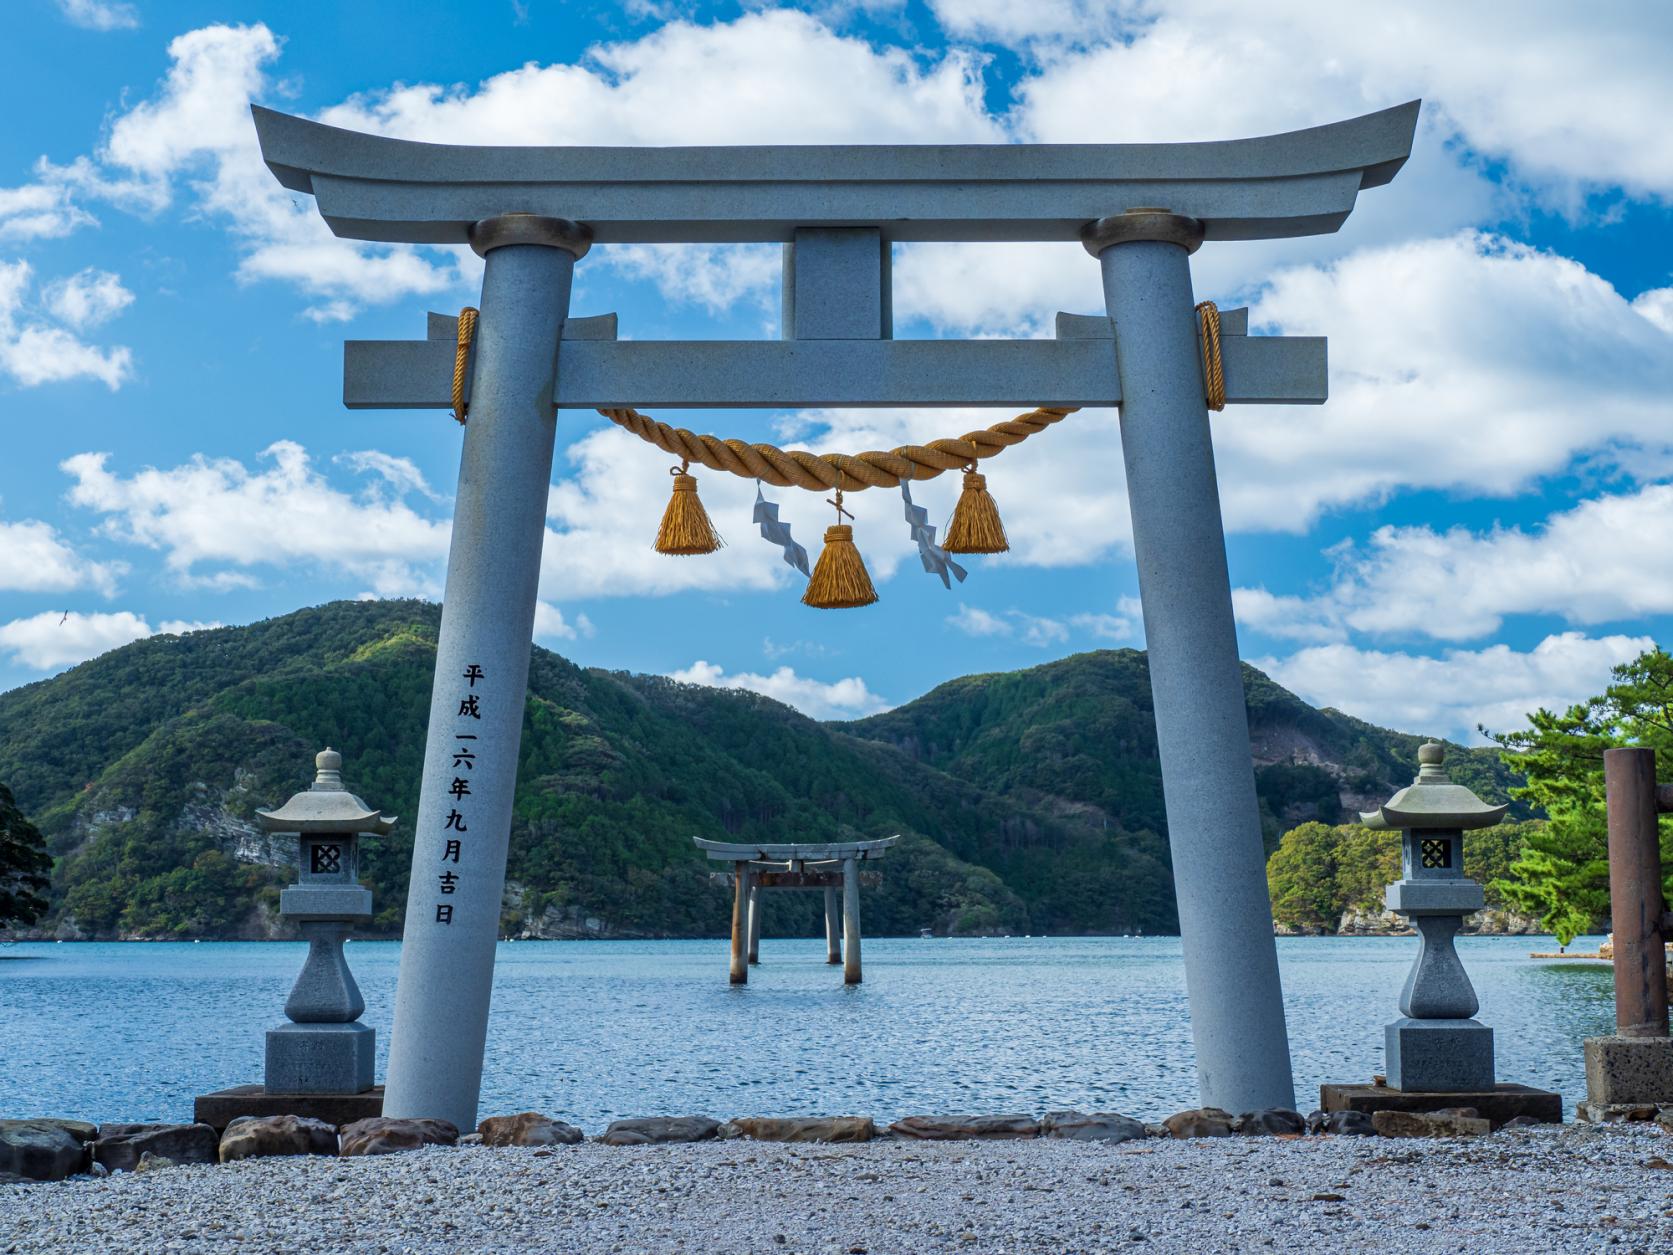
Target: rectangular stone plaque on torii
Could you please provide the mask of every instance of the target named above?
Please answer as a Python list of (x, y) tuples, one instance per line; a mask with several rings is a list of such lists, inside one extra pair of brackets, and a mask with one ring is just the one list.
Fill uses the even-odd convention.
[[(784, 408), (808, 406), (1118, 406), (1202, 1101), (1236, 1111), (1294, 1104), (1188, 258), (1204, 242), (1294, 237), (1338, 230), (1363, 190), (1389, 183), (1408, 157), (1420, 105), (1413, 102), (1349, 121), (1258, 139), (1182, 144), (676, 147), (672, 148), (439, 146), (355, 133), (255, 107), (263, 156), (284, 187), (311, 195), (337, 235), (372, 241), (471, 245), (486, 261), (478, 327), (466, 378), (470, 420), (464, 437), (384, 1111), (475, 1124), (557, 409), (642, 406)], [(781, 341), (617, 341), (614, 316), (567, 318), (573, 265), (593, 244), (779, 242), (786, 248)], [(898, 242), (1080, 241), (1101, 263), (1107, 316), (1060, 315), (1052, 340), (895, 341), (889, 251)], [(454, 353), (451, 321), (435, 318), (424, 340), (347, 344), (344, 399), (350, 407), (448, 408)], [(1319, 403), (1327, 395), (1324, 340), (1249, 336), (1244, 318), (1222, 320), (1225, 392), (1230, 403)]]

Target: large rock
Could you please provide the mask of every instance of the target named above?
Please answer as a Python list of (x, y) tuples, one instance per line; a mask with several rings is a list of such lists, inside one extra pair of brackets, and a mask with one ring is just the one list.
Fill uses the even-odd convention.
[(585, 1138), (582, 1130), (566, 1122), (555, 1120), (534, 1111), (515, 1115), (490, 1117), (481, 1121), (477, 1130), (482, 1144), (489, 1147), (566, 1145), (580, 1143)]
[(223, 1163), (247, 1158), (312, 1154), (337, 1155), (338, 1135), (335, 1127), (322, 1121), (295, 1115), (261, 1117), (239, 1117), (229, 1124), (219, 1143), (218, 1158)]
[(0, 1176), (11, 1175), (32, 1180), (53, 1181), (84, 1171), (89, 1161), (85, 1141), (65, 1125), (72, 1123), (45, 1119), (19, 1120), (0, 1120)]
[(1234, 1116), (1221, 1108), (1206, 1107), (1178, 1112), (1166, 1118), (1163, 1123), (1170, 1136), (1177, 1139), (1230, 1136), (1233, 1131)]
[(1127, 1116), (1115, 1113), (1097, 1113), (1087, 1114), (1076, 1111), (1048, 1112), (1040, 1121), (1040, 1132), (1042, 1136), (1072, 1140), (1118, 1142), (1145, 1138), (1148, 1134), (1143, 1123)]
[(445, 1120), (430, 1118), (403, 1118), (371, 1117), (348, 1124), (340, 1130), (339, 1154), (344, 1157), (385, 1154), (417, 1149), (429, 1145), (454, 1146), (460, 1137), (456, 1126)]
[(1492, 1128), (1487, 1119), (1448, 1112), (1411, 1112), (1392, 1110), (1381, 1110), (1372, 1114), (1372, 1122), (1376, 1133), (1386, 1137), (1433, 1137), (1486, 1135)]
[(1236, 1133), (1244, 1135), (1299, 1135), (1307, 1131), (1307, 1120), (1297, 1111), (1281, 1108), (1270, 1108), (1245, 1113), (1237, 1117), (1233, 1127)]
[(1377, 1132), (1370, 1113), (1352, 1109), (1330, 1112), (1317, 1111), (1308, 1117), (1307, 1126), (1309, 1132), (1329, 1135), (1374, 1136)]
[(748, 1117), (734, 1119), (722, 1128), (720, 1135), (776, 1142), (812, 1142), (845, 1143), (870, 1141), (876, 1134), (875, 1124), (870, 1117), (848, 1116), (828, 1117), (774, 1118)]
[(219, 1138), (212, 1126), (205, 1124), (104, 1124), (99, 1127), (99, 1136), (92, 1146), (93, 1160), (113, 1172), (135, 1170), (145, 1153), (166, 1158), (177, 1164), (213, 1164), (218, 1160)]
[(705, 1116), (631, 1118), (614, 1121), (598, 1140), (606, 1144), (615, 1146), (693, 1142), (712, 1139), (716, 1136), (720, 1126), (719, 1122)]
[(1030, 1115), (1012, 1114), (983, 1115), (911, 1116), (895, 1122), (889, 1130), (900, 1136), (924, 1140), (1015, 1139), (1038, 1137), (1041, 1131), (1039, 1123)]

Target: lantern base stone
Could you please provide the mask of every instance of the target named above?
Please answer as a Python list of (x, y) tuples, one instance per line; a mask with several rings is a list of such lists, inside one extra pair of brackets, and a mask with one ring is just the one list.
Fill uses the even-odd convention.
[(356, 1094), (372, 1089), (374, 1075), (375, 1029), (359, 1023), (288, 1023), (268, 1031), (266, 1036), (265, 1089), (275, 1093)]
[(1320, 1086), (1320, 1108), (1327, 1113), (1352, 1110), (1370, 1114), (1380, 1110), (1427, 1112), (1460, 1107), (1473, 1108), (1496, 1129), (1512, 1119), (1528, 1117), (1540, 1122), (1558, 1124), (1563, 1122), (1562, 1097), (1557, 1093), (1515, 1084), (1500, 1084), (1481, 1091), (1422, 1092), (1396, 1089), (1383, 1085), (1325, 1083)]
[(382, 1116), (383, 1086), (377, 1086), (358, 1094), (277, 1093), (260, 1084), (248, 1084), (198, 1096), (194, 1103), (194, 1122), (212, 1125), (219, 1134), (236, 1118), (293, 1115), (316, 1119), (338, 1127), (362, 1119)]
[(1386, 1069), (1389, 1085), (1395, 1089), (1430, 1092), (1488, 1091), (1495, 1087), (1493, 1030), (1473, 1019), (1423, 1019), (1403, 1018), (1385, 1026)]
[(1673, 1037), (1628, 1037), (1612, 1035), (1585, 1039), (1583, 1044), (1588, 1101), (1595, 1105), (1652, 1104), (1673, 1103)]

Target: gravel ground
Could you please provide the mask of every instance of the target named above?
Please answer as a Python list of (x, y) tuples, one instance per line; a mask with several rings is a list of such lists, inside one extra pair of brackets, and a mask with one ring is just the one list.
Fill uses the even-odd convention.
[(1334, 1137), (1147, 1140), (1112, 1146), (1054, 1141), (935, 1143), (888, 1141), (849, 1146), (780, 1145), (737, 1141), (640, 1148), (437, 1149), (364, 1159), (284, 1158), (0, 1188), (0, 1252), (212, 1251), (477, 1252), (918, 1252), (1253, 1251), (1502, 1252), (1673, 1252), (1673, 1169), (1673, 1137), (1653, 1126), (1571, 1125), (1450, 1141)]

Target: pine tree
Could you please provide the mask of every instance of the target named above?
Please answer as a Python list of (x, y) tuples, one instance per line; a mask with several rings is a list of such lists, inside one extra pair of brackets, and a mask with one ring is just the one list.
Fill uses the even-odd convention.
[[(1539, 915), (1564, 946), (1608, 916), (1609, 905), (1607, 833), (1602, 759), (1604, 750), (1622, 745), (1656, 749), (1662, 776), (1673, 774), (1673, 657), (1658, 648), (1612, 670), (1615, 681), (1603, 694), (1574, 705), (1561, 715), (1542, 709), (1531, 715), (1528, 731), (1490, 736), (1501, 745), (1504, 763), (1525, 776), (1525, 786), (1511, 789), (1511, 795), (1544, 809), (1550, 824), (1527, 837), (1521, 855), (1493, 885), (1509, 902)], [(1664, 871), (1673, 873), (1673, 822), (1663, 818), (1660, 833)]]
[(9, 789), (0, 784), (0, 926), (35, 923), (46, 911), (49, 903), (44, 895), (52, 865), (42, 835), (18, 808)]

